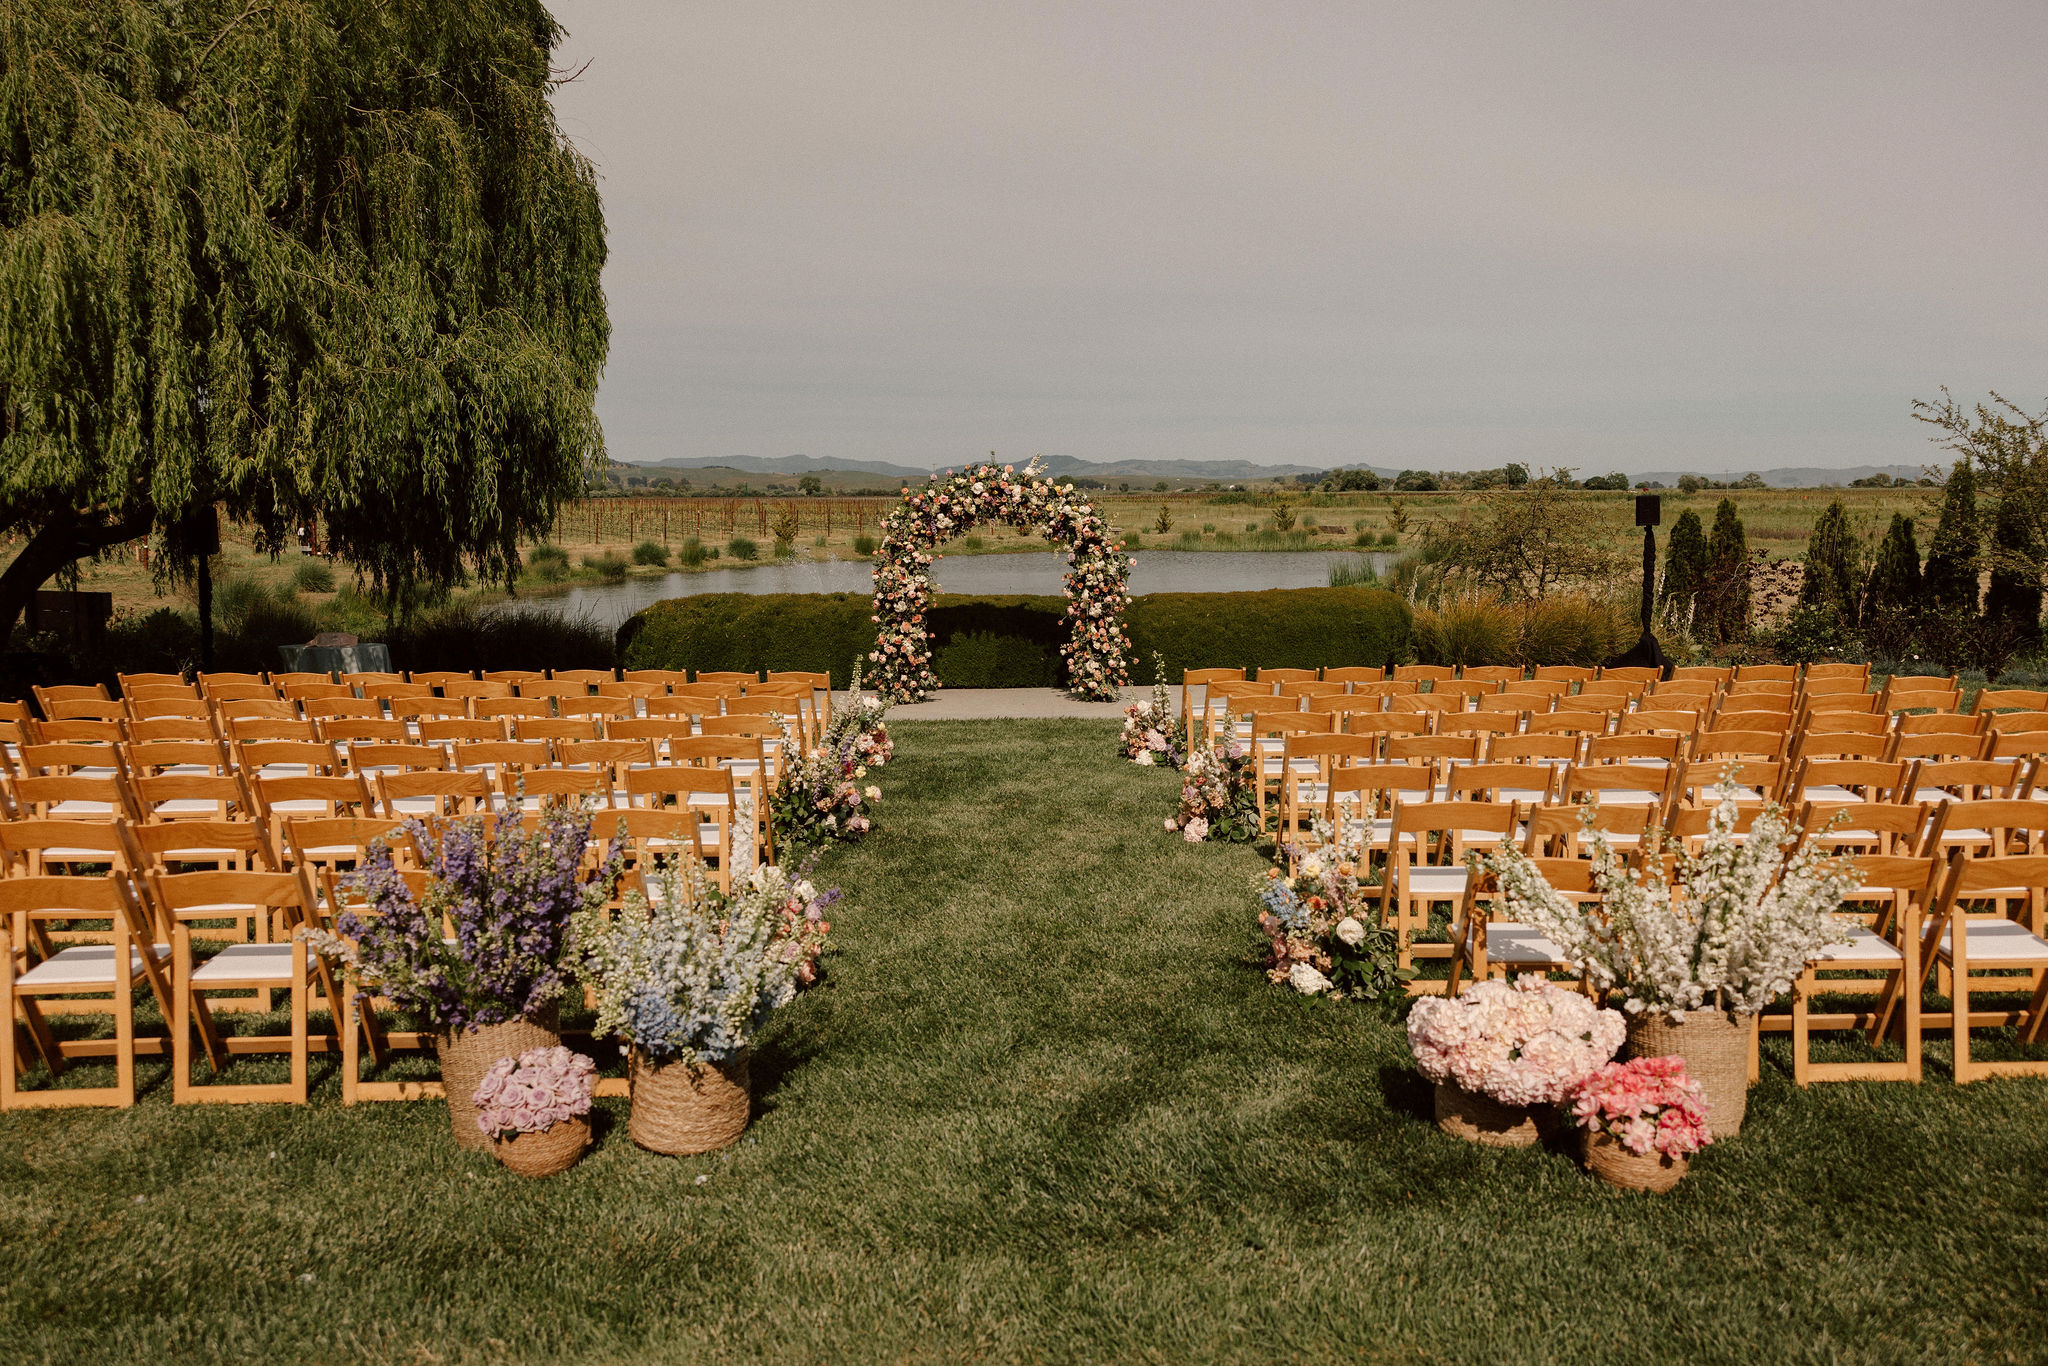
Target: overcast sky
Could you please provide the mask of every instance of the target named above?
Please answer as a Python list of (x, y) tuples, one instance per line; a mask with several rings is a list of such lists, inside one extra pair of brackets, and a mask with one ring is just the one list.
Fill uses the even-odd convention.
[(1518, 461), (1637, 471), (1906, 462), (1936, 458), (1909, 406), (1945, 384), (1965, 398), (1994, 388), (2032, 408), (2048, 390), (2048, 81), (2048, 4), (1421, 3), (913, 4), (554, 2), (569, 36), (557, 61), (589, 69), (556, 97), (565, 130), (598, 165), (610, 237), (611, 354), (598, 405), (614, 459), (751, 454), (953, 463), (987, 452), (1461, 468)]

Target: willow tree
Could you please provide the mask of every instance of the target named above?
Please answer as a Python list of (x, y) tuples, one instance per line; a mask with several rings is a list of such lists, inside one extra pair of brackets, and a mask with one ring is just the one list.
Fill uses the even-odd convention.
[(592, 403), (609, 336), (599, 279), (605, 240), (593, 170), (559, 132), (550, 103), (557, 26), (536, 0), (460, 0), (428, 5), (328, 0), (12, 0), (0, 9), (0, 526), (29, 538), (0, 579), (0, 637), (38, 585), (77, 558), (147, 534), (160, 578), (189, 572), (206, 548), (215, 507), (256, 529), (261, 545), (283, 546), (296, 523), (320, 515), (335, 549), (396, 600), (473, 575), (510, 580), (522, 538), (541, 532), (603, 451)]

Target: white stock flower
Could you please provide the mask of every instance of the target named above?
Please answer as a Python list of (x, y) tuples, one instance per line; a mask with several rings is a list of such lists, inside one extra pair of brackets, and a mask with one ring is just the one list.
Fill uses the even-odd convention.
[(1313, 995), (1329, 989), (1332, 985), (1329, 979), (1309, 963), (1297, 963), (1289, 970), (1288, 977), (1289, 982), (1299, 993)]

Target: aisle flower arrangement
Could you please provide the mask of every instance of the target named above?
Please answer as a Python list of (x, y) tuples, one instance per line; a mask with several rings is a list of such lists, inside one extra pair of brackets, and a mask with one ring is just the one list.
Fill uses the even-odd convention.
[(903, 502), (885, 519), (874, 571), (873, 618), (880, 631), (871, 656), (879, 693), (895, 703), (922, 700), (938, 688), (925, 616), (930, 604), (934, 546), (984, 523), (1002, 522), (1066, 546), (1069, 569), (1064, 589), (1071, 639), (1061, 647), (1071, 692), (1091, 700), (1113, 700), (1128, 681), (1127, 638), (1122, 623), (1128, 575), (1135, 562), (1124, 553), (1101, 513), (1070, 483), (1062, 485), (1041, 477), (1036, 462), (1022, 470), (986, 462), (931, 479), (922, 490), (903, 489)]
[(786, 719), (782, 719), (781, 771), (769, 800), (774, 832), (785, 849), (815, 849), (832, 840), (859, 840), (873, 827), (874, 811), (883, 796), (878, 786), (864, 781), (869, 773), (860, 744), (870, 733), (836, 725), (832, 729), (837, 738), (822, 746), (804, 750)]
[(1185, 762), (1178, 812), (1164, 821), (1166, 831), (1178, 831), (1188, 843), (1207, 841), (1249, 842), (1262, 833), (1257, 798), (1258, 777), (1255, 756), (1249, 748), (1230, 740), (1192, 751)]
[(418, 847), (434, 851), (424, 896), (415, 898), (383, 842), (373, 844), (363, 867), (349, 879), (362, 893), (371, 914), (344, 908), (335, 921), (339, 936), (310, 936), (319, 950), (340, 960), (353, 978), (438, 1030), (460, 1031), (538, 1017), (562, 996), (572, 974), (566, 946), (572, 915), (604, 906), (619, 873), (618, 855), (592, 878), (583, 877), (583, 859), (591, 821), (588, 812), (556, 807), (531, 834), (516, 813), (501, 814), (488, 834), (481, 818), (446, 823), (437, 842), (417, 819), (403, 826)]
[(884, 767), (893, 755), (893, 741), (885, 725), (889, 702), (875, 693), (863, 691), (862, 665), (857, 658), (852, 667), (849, 689), (844, 701), (833, 708), (831, 719), (824, 731), (820, 747), (831, 751), (850, 740), (853, 752), (859, 763), (870, 768)]
[(561, 1046), (529, 1050), (515, 1057), (500, 1058), (484, 1075), (471, 1097), (477, 1109), (476, 1126), (488, 1137), (543, 1133), (557, 1124), (588, 1115), (594, 1090), (595, 1068), (592, 1059)]
[(1688, 1157), (1713, 1141), (1707, 1120), (1706, 1102), (1700, 1085), (1688, 1077), (1682, 1058), (1667, 1056), (1606, 1063), (1582, 1079), (1572, 1090), (1570, 1115), (1574, 1123), (1590, 1134), (1608, 1134), (1628, 1152), (1643, 1157), (1653, 1153), (1675, 1158)]
[(616, 914), (599, 905), (579, 912), (574, 923), (580, 977), (593, 994), (596, 1011), (594, 1034), (617, 1036), (626, 1052), (636, 1048), (653, 1060), (721, 1064), (736, 1060), (762, 1029), (773, 1010), (792, 999), (807, 968), (814, 977), (816, 954), (829, 927), (821, 914), (830, 901), (774, 866), (757, 867), (726, 896), (711, 895), (697, 869), (668, 864), (658, 873), (659, 896), (630, 892)]
[(1141, 766), (1163, 765), (1179, 768), (1181, 759), (1171, 695), (1166, 683), (1163, 662), (1155, 654), (1155, 680), (1148, 703), (1132, 703), (1127, 705), (1120, 739), (1123, 758)]
[(1370, 890), (1359, 874), (1364, 865), (1356, 848), (1330, 844), (1298, 858), (1292, 876), (1272, 867), (1257, 884), (1260, 906), (1258, 925), (1267, 940), (1266, 970), (1269, 982), (1288, 985), (1301, 994), (1326, 995), (1333, 1000), (1398, 1000), (1404, 993), (1404, 984), (1415, 976), (1415, 969), (1399, 967), (1395, 934), (1380, 924)]
[(1836, 914), (1844, 894), (1854, 886), (1853, 859), (1830, 854), (1815, 841), (1799, 842), (1798, 832), (1775, 803), (1760, 810), (1745, 840), (1733, 834), (1739, 815), (1736, 788), (1724, 784), (1699, 855), (1652, 845), (1648, 857), (1676, 859), (1680, 876), (1676, 889), (1661, 876), (1641, 876), (1616, 854), (1600, 831), (1590, 831), (1596, 885), (1603, 894), (1605, 914), (1590, 915), (1579, 903), (1557, 895), (1527, 856), (1508, 844), (1483, 860), (1498, 876), (1508, 918), (1534, 925), (1600, 988), (1622, 992), (1627, 1013), (1657, 1012), (1675, 1019), (1704, 1008), (1751, 1015), (1788, 990), (1807, 962), (1826, 946), (1842, 942), (1844, 922)]
[(1601, 1008), (1584, 996), (1555, 986), (1536, 974), (1524, 974), (1512, 983), (1500, 978), (1475, 982), (1454, 998), (1431, 996), (1416, 1000), (1407, 1023), (1407, 1039), (1423, 1077), (1514, 1106), (1548, 1105), (1564, 1101), (1579, 1084), (1612, 1058), (1625, 1039), (1625, 1019), (1617, 1012)]

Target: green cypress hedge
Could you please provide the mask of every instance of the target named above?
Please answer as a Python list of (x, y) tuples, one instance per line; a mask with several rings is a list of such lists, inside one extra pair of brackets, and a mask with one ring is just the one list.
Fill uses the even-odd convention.
[[(1396, 664), (1411, 658), (1413, 615), (1403, 599), (1379, 589), (1347, 587), (1232, 593), (1163, 593), (1131, 598), (1124, 620), (1133, 645), (1133, 680), (1149, 684), (1154, 652), (1163, 657), (1170, 682), (1190, 667), (1311, 667)], [(703, 670), (805, 670), (831, 673), (835, 686), (846, 687), (851, 662), (871, 649), (876, 632), (867, 595), (845, 594), (713, 594), (663, 601), (630, 619), (619, 631), (619, 654), (625, 667)], [(1063, 597), (1016, 595), (990, 596), (938, 595), (927, 615), (937, 674), (950, 687), (1041, 687), (1061, 684), (1059, 646), (1068, 639)]]

